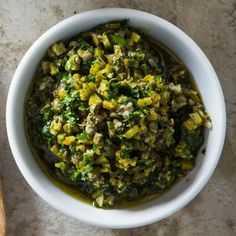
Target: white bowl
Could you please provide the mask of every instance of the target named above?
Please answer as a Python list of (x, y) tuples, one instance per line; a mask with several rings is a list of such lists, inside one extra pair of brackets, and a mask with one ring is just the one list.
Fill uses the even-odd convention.
[[(20, 170), (27, 181), (37, 194), (40, 196), (49, 204), (60, 211), (70, 216), (87, 223), (102, 227), (113, 228), (128, 228), (141, 226), (155, 222), (171, 215), (183, 207), (193, 199), (203, 188), (211, 176), (219, 160), (224, 142), (226, 126), (226, 118), (225, 105), (222, 90), (216, 74), (208, 59), (202, 51), (191, 38), (175, 26), (168, 22), (156, 16), (140, 11), (128, 9), (101, 9), (85, 12), (71, 17), (59, 23), (50, 29), (39, 38), (31, 47), (27, 52), (21, 61), (14, 75), (10, 88), (7, 101), (6, 118), (8, 138), (13, 155)], [(80, 201), (70, 196), (61, 190), (51, 182), (41, 170), (32, 154), (26, 140), (24, 124), (24, 103), (27, 90), (36, 69), (47, 48), (56, 41), (66, 39), (101, 23), (114, 20), (121, 20), (123, 19), (129, 19), (129, 24), (135, 27), (147, 28), (150, 34), (176, 53), (188, 67), (191, 71), (202, 96), (203, 101), (207, 111), (212, 119), (213, 127), (209, 132), (206, 143), (206, 153), (204, 157), (200, 155), (197, 159), (196, 167), (180, 182), (160, 197), (144, 204), (126, 209), (116, 209), (108, 210), (98, 209), (90, 205)]]

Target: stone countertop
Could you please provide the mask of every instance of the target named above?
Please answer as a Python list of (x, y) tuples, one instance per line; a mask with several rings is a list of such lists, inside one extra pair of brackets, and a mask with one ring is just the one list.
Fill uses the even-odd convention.
[[(144, 1), (138, 0), (129, 1), (125, 0), (78, 0), (43, 0), (39, 1), (27, 0), (10, 0), (6, 1), (0, 0), (0, 112), (0, 171), (2, 178), (6, 205), (8, 234), (16, 236), (48, 236), (61, 235), (70, 236), (75, 235), (88, 236), (92, 235), (105, 236), (129, 236), (179, 235), (183, 236), (196, 235), (220, 236), (225, 235), (236, 235), (236, 98), (236, 0), (168, 0), (162, 1), (148, 0)], [(162, 17), (176, 25), (193, 38), (208, 56), (218, 74), (224, 93), (227, 106), (227, 134), (222, 157), (212, 178), (202, 192), (185, 208), (168, 218), (158, 223), (136, 229), (122, 230), (116, 230), (102, 229), (81, 223), (62, 214), (52, 208), (36, 195), (26, 182), (16, 166), (8, 144), (5, 126), (5, 107), (9, 85), (17, 65), (26, 51), (37, 38), (50, 27), (65, 18), (77, 13), (91, 9), (105, 7), (125, 7), (143, 10)]]

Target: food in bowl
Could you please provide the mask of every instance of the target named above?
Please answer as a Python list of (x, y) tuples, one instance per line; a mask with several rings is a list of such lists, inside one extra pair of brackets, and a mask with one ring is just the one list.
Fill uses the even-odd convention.
[(103, 208), (116, 206), (125, 201), (140, 199), (167, 191), (175, 183), (194, 168), (195, 158), (204, 141), (204, 127), (210, 128), (211, 124), (209, 117), (205, 111), (200, 95), (192, 80), (191, 73), (181, 60), (168, 49), (142, 31), (128, 26), (128, 20), (117, 22), (109, 22), (83, 32), (71, 39), (54, 43), (43, 58), (31, 84), (26, 101), (26, 122), (30, 143), (37, 157), (43, 164), (52, 177), (60, 182), (77, 190), (79, 194), (92, 201), (94, 206)]
[[(26, 180), (35, 192), (50, 205), (63, 213), (80, 221), (100, 227), (113, 228), (130, 228), (137, 227), (153, 223), (161, 220), (173, 214), (188, 204), (203, 188), (206, 185), (213, 173), (219, 160), (224, 142), (226, 126), (226, 117), (225, 104), (221, 86), (214, 70), (211, 64), (206, 56), (193, 40), (177, 27), (165, 20), (145, 12), (129, 9), (112, 9), (104, 8), (81, 13), (68, 18), (57, 24), (51, 28), (35, 41), (20, 62), (16, 70), (10, 86), (7, 100), (6, 113), (6, 122), (8, 139), (14, 159), (19, 169)], [(197, 155), (194, 168), (184, 177), (163, 194), (148, 201), (142, 202), (138, 201), (138, 204), (128, 206), (116, 209), (102, 210), (84, 202), (81, 198), (74, 198), (73, 193), (68, 194), (68, 188), (58, 188), (57, 182), (43, 171), (38, 163), (37, 159), (32, 157), (32, 151), (27, 140), (27, 133), (25, 129), (25, 105), (27, 95), (27, 91), (37, 68), (46, 51), (53, 43), (66, 40), (71, 38), (75, 35), (102, 23), (116, 20), (120, 20), (129, 18), (129, 25), (138, 28), (143, 28), (148, 29), (148, 34), (155, 38), (173, 51), (189, 69), (200, 92), (205, 108), (209, 114), (212, 124), (212, 128), (206, 133), (204, 146), (206, 150), (204, 156), (201, 151)], [(41, 165), (42, 168), (47, 165)]]

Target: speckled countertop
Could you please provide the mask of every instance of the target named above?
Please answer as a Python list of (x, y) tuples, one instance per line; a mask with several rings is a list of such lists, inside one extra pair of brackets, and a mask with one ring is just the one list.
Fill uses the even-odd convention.
[[(100, 236), (140, 236), (151, 236), (157, 235), (176, 236), (205, 235), (209, 236), (236, 235), (236, 0), (167, 0), (163, 1), (155, 0), (135, 0), (131, 1), (125, 0), (76, 0), (43, 0), (39, 1), (29, 0), (0, 0), (0, 137), (0, 172), (2, 177), (6, 206), (8, 235), (21, 236), (47, 236), (62, 235), (68, 236), (72, 235), (85, 236), (95, 235)], [(67, 217), (49, 206), (35, 194), (23, 178), (14, 161), (8, 144), (5, 126), (5, 107), (9, 85), (17, 65), (28, 48), (40, 35), (50, 27), (61, 20), (72, 15), (86, 10), (105, 7), (125, 7), (143, 10), (164, 18), (178, 26), (193, 38), (208, 56), (219, 76), (220, 81), (224, 91), (227, 108), (228, 123), (226, 140), (222, 156), (218, 166), (213, 176), (203, 191), (186, 207), (172, 216), (158, 223), (136, 229), (124, 230), (114, 230), (102, 229), (87, 225)]]

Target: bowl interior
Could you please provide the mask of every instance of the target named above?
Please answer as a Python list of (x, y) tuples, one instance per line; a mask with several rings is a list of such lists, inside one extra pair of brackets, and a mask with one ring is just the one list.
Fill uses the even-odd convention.
[[(31, 186), (44, 200), (57, 209), (65, 213), (82, 221), (103, 227), (118, 228), (124, 228), (135, 227), (151, 223), (162, 219), (175, 212), (193, 199), (204, 186), (212, 174), (220, 156), (224, 140), (225, 132), (225, 106), (222, 91), (216, 75), (211, 65), (206, 57), (196, 44), (185, 34), (175, 26), (160, 18), (147, 13), (128, 9), (101, 9), (83, 13), (67, 19), (56, 25), (39, 38), (28, 51), (20, 63), (16, 71), (10, 88), (7, 105), (7, 128), (10, 145), (17, 164), (25, 178)], [(129, 24), (135, 27), (147, 28), (150, 34), (176, 53), (188, 67), (192, 73), (200, 92), (207, 111), (212, 119), (213, 127), (209, 132), (206, 144), (206, 155), (199, 154), (197, 161), (196, 166), (192, 172), (170, 190), (158, 198), (141, 205), (125, 209), (104, 210), (95, 208), (72, 197), (63, 192), (54, 185), (45, 175), (39, 167), (32, 155), (27, 143), (24, 126), (24, 103), (27, 90), (33, 76), (34, 72), (47, 49), (51, 44), (57, 41), (70, 38), (80, 32), (102, 23), (113, 20), (129, 19)]]

